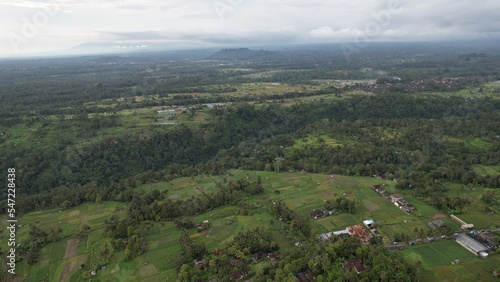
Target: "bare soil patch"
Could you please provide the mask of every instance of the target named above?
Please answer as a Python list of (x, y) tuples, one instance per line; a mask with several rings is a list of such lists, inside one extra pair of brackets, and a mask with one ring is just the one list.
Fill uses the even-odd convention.
[(75, 256), (76, 256), (78, 244), (78, 241), (75, 239), (69, 239), (66, 244), (66, 250), (64, 258), (67, 259), (69, 259)]
[(321, 197), (327, 197), (331, 195), (332, 193), (328, 191), (327, 192), (323, 192), (321, 195)]
[(328, 185), (330, 183), (334, 181), (334, 178), (329, 177), (329, 178), (323, 181), (322, 185)]
[(375, 204), (367, 204), (363, 206), (370, 211), (374, 211), (379, 209), (379, 206)]

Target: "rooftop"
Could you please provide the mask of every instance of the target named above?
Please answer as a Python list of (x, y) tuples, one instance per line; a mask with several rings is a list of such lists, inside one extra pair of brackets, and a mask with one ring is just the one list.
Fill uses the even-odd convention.
[(363, 264), (361, 259), (346, 259), (344, 262), (343, 267), (346, 272), (350, 272), (353, 268), (358, 274), (364, 271), (365, 271), (365, 267)]
[(258, 262), (264, 259), (267, 255), (265, 252), (261, 251), (260, 251), (256, 253), (255, 252), (252, 256), (252, 259), (256, 262)]
[(363, 223), (364, 225), (369, 226), (374, 224), (375, 223), (374, 220), (370, 220), (372, 219), (368, 220), (364, 220)]
[(312, 218), (316, 219), (316, 218), (325, 216), (325, 212), (321, 210), (314, 210), (310, 212), (309, 211), (309, 216)]
[(310, 282), (314, 281), (314, 278), (312, 274), (308, 269), (307, 271), (295, 274), (297, 281), (302, 282)]
[(456, 240), (457, 242), (467, 248), (471, 251), (478, 253), (483, 251), (487, 251), (488, 249), (487, 247), (477, 241), (463, 233), (461, 233), (457, 235)]

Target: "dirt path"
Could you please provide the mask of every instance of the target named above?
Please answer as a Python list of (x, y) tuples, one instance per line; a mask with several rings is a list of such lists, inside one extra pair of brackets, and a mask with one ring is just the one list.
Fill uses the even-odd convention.
[(434, 214), (432, 217), (432, 219), (446, 218), (447, 216), (444, 214)]
[(329, 178), (325, 180), (322, 182), (322, 186), (326, 186), (330, 183), (334, 181), (334, 178), (330, 177)]
[[(77, 252), (78, 242), (76, 239), (69, 239), (66, 244), (66, 250), (65, 254), (64, 259), (70, 259), (76, 256)], [(69, 273), (74, 267), (75, 261), (69, 261), (66, 265), (59, 279), (60, 282), (63, 281), (68, 281), (70, 277), (67, 277)]]

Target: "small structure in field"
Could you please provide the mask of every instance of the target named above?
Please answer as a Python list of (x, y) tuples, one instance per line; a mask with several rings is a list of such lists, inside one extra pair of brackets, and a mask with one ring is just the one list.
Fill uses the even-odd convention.
[(316, 219), (320, 218), (325, 217), (328, 213), (322, 210), (314, 210), (310, 212), (309, 211), (309, 215), (312, 219)]

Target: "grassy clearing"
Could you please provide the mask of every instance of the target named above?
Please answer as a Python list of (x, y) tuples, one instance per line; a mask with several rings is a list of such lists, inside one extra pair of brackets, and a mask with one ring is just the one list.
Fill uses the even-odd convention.
[(500, 173), (500, 166), (494, 166), (478, 165), (474, 165), (473, 167), (474, 171), (482, 176), (486, 176), (493, 175), (491, 176), (499, 175)]
[(310, 135), (306, 137), (301, 139), (297, 139), (294, 145), (290, 148), (289, 149), (291, 150), (296, 149), (315, 148), (319, 146), (321, 144), (325, 144), (332, 147), (338, 147), (343, 146), (343, 144), (337, 140), (326, 135), (316, 136), (312, 136)]
[(433, 92), (432, 94), (447, 96), (460, 96), (466, 98), (478, 98), (488, 96), (498, 97), (500, 93), (498, 91), (498, 87), (500, 87), (498, 83), (492, 82), (494, 83), (488, 83), (481, 86), (475, 87), (469, 87), (458, 91), (452, 92)]
[[(17, 263), (15, 271), (21, 274), (17, 277), (23, 277), (24, 281), (40, 281), (50, 278), (50, 281), (57, 280), (65, 270), (68, 263), (70, 264), (68, 267), (65, 281), (78, 270), (78, 266), (86, 261), (87, 258), (85, 254), (92, 250), (92, 245), (102, 240), (101, 231), (105, 220), (114, 214), (124, 218), (125, 214), (125, 203), (106, 202), (101, 204), (85, 204), (62, 211), (55, 209), (35, 212), (18, 216), (18, 224), (23, 226), (17, 230), (17, 241), (23, 245), (28, 236), (29, 229), (29, 224), (36, 225), (46, 232), (61, 227), (63, 231), (62, 235), (63, 239), (48, 244), (41, 249), (39, 258), (39, 262), (31, 266), (22, 261)], [(82, 224), (90, 224), (92, 232), (85, 239), (78, 241), (74, 236), (78, 231)], [(76, 240), (77, 244), (74, 255), (65, 258), (67, 250), (67, 245), (70, 240)], [(99, 220), (92, 223), (87, 222), (86, 218), (99, 218)], [(5, 228), (5, 217), (2, 217), (2, 229)]]
[[(498, 258), (494, 257), (484, 260), (477, 257), (455, 242), (448, 240), (436, 242), (422, 245), (412, 246), (402, 251), (403, 255), (407, 258), (415, 262), (422, 262), (424, 269), (424, 281), (496, 281), (494, 277), (490, 274), (498, 265)], [(454, 265), (451, 262), (457, 259), (460, 260), (460, 264)]]
[[(469, 198), (471, 204), (466, 206), (466, 211), (458, 216), (462, 219), (468, 223), (474, 224), (476, 228), (489, 228), (496, 224), (497, 227), (500, 220), (500, 215), (498, 211), (494, 214), (487, 214), (482, 210), (488, 205), (480, 199), (486, 191), (496, 191), (493, 189), (483, 188), (465, 187), (465, 186), (453, 183), (446, 183), (446, 187), (450, 190), (446, 193), (451, 196), (461, 196)], [(498, 205), (488, 206), (494, 210), (500, 211)]]
[(469, 146), (473, 148), (483, 149), (485, 148), (489, 148), (493, 146), (494, 145), (489, 142), (485, 141), (480, 138), (474, 138), (467, 143), (468, 145)]

